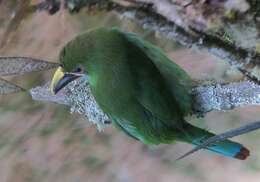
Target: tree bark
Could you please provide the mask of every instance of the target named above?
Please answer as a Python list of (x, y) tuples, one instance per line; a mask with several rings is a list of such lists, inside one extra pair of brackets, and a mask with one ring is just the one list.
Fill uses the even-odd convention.
[(149, 28), (168, 37), (170, 39), (177, 41), (186, 46), (194, 48), (199, 50), (203, 49), (216, 56), (227, 61), (230, 65), (234, 66), (244, 74), (249, 79), (259, 84), (260, 76), (260, 14), (260, 2), (257, 0), (159, 0), (72, 0), (64, 0), (66, 8), (71, 12), (77, 12), (84, 7), (88, 8), (88, 11), (97, 10), (116, 11), (122, 16), (133, 20), (145, 28)]
[[(223, 111), (230, 110), (236, 107), (244, 107), (250, 105), (260, 105), (260, 86), (252, 82), (248, 81), (242, 82), (225, 84), (203, 85), (198, 86), (193, 88), (191, 92), (192, 98), (193, 99), (192, 106), (193, 109), (191, 114), (195, 114), (199, 116), (202, 116), (208, 112), (215, 110), (219, 110)], [(108, 118), (104, 112), (100, 109), (95, 100), (90, 90), (90, 87), (87, 81), (77, 80), (67, 86), (62, 92), (57, 95), (53, 95), (50, 91), (49, 84), (31, 89), (30, 93), (33, 99), (37, 101), (53, 102), (70, 106), (71, 107), (71, 111), (85, 115), (90, 121), (94, 123), (103, 125), (107, 123)]]

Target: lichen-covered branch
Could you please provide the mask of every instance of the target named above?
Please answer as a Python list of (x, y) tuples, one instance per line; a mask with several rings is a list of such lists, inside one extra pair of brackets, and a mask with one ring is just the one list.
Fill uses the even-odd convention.
[[(176, 40), (185, 45), (197, 49), (203, 49), (220, 58), (227, 61), (231, 65), (237, 67), (245, 76), (259, 84), (260, 72), (259, 74), (260, 56), (260, 52), (259, 48), (260, 44), (260, 32), (258, 18), (254, 19), (252, 14), (248, 10), (250, 7), (246, 1), (223, 1), (215, 1), (208, 4), (199, 5), (195, 3), (191, 3), (185, 6), (177, 2), (177, 1), (173, 4), (168, 1), (138, 0), (135, 2), (149, 2), (151, 6), (144, 6), (136, 8), (132, 7), (128, 9), (118, 9), (119, 12), (125, 17), (132, 19), (144, 27), (152, 29), (155, 31), (164, 35), (171, 39)], [(237, 13), (238, 17), (228, 18), (225, 13)], [(207, 16), (202, 14), (207, 10), (209, 11)], [(259, 3), (256, 5), (260, 7)], [(215, 7), (214, 12), (212, 9)], [(221, 7), (221, 2), (223, 2)]]
[[(191, 94), (193, 98), (193, 114), (202, 115), (213, 110), (230, 110), (236, 107), (244, 107), (250, 105), (260, 105), (260, 86), (252, 82), (246, 81), (244, 82), (233, 83), (227, 84), (201, 85), (193, 88)], [(97, 124), (100, 129), (104, 127), (109, 120), (108, 118), (99, 107), (94, 98), (90, 90), (89, 83), (85, 80), (76, 80), (68, 85), (64, 90), (57, 95), (52, 95), (49, 89), (48, 84), (31, 89), (30, 93), (33, 99), (39, 101), (54, 102), (67, 105), (71, 107), (71, 112), (76, 112), (84, 115), (93, 123)]]
[[(38, 4), (30, 6), (34, 10), (47, 10), (51, 15), (59, 10), (62, 3), (72, 12), (76, 12), (83, 7), (87, 7), (89, 11), (96, 9), (118, 12), (119, 16), (131, 19), (145, 28), (149, 28), (174, 40), (179, 42), (188, 47), (199, 49), (203, 49), (227, 61), (232, 65), (237, 67), (244, 75), (255, 82), (247, 82), (198, 86), (191, 93), (194, 99), (193, 112), (197, 114), (200, 113), (206, 113), (212, 110), (227, 110), (248, 105), (260, 105), (259, 97), (260, 91), (259, 86), (254, 83), (259, 83), (260, 50), (259, 13), (260, 5), (258, 0), (188, 0), (159, 0), (161, 1), (153, 0), (64, 0), (63, 3), (58, 0), (46, 0)], [(31, 90), (31, 94), (35, 100), (39, 100), (52, 101), (71, 106), (72, 110), (89, 116), (93, 122), (101, 120), (100, 128), (108, 119), (98, 107), (90, 92), (87, 82), (82, 88), (76, 81), (76, 87), (69, 87), (60, 95), (56, 96), (52, 96), (46, 87), (39, 87)], [(14, 69), (1, 69), (0, 73), (10, 75)], [(23, 68), (16, 68), (16, 73), (31, 72)], [(21, 4), (22, 8), (21, 12), (30, 9), (27, 2), (26, 6)], [(78, 87), (82, 90), (71, 91)], [(21, 14), (16, 15), (18, 21)], [(55, 67), (58, 65), (54, 64), (51, 66)]]
[(30, 73), (33, 72), (46, 70), (55, 68), (60, 64), (56, 63), (48, 62), (43, 60), (27, 57), (0, 57), (0, 76), (20, 75), (22, 75), (26, 73)]
[(79, 0), (64, 0), (66, 8), (73, 12), (78, 12), (82, 7), (87, 7), (89, 11), (96, 9), (111, 11), (116, 11), (124, 18), (129, 18), (135, 21), (145, 28), (149, 28), (166, 36), (170, 39), (178, 41), (188, 47), (207, 50), (210, 53), (227, 61), (232, 65), (237, 67), (247, 78), (259, 84), (260, 82), (260, 28), (260, 2), (257, 0), (224, 0), (222, 1), (214, 0), (164, 0)]
[(259, 85), (249, 81), (242, 82), (224, 84), (204, 85), (196, 86), (192, 91), (193, 103), (193, 112), (196, 113), (196, 112), (203, 113), (209, 112), (213, 110), (231, 110), (237, 107), (243, 107), (251, 105), (260, 105), (260, 87)]
[[(202, 115), (213, 110), (230, 110), (236, 107), (241, 107), (251, 105), (260, 105), (260, 85), (253, 83), (255, 82), (245, 81), (244, 82), (221, 84), (198, 85), (191, 90), (191, 94), (193, 101), (193, 114)], [(71, 83), (57, 95), (53, 95), (50, 91), (49, 87), (49, 83), (41, 87), (37, 87), (30, 90), (33, 99), (39, 101), (54, 102), (61, 104), (70, 106), (72, 112), (76, 112), (87, 116), (90, 121), (98, 125), (100, 130), (109, 122), (108, 118), (99, 107), (93, 96), (86, 76), (81, 79), (75, 81)], [(0, 76), (17, 75), (54, 68), (58, 66), (58, 64), (28, 57), (0, 57)], [(22, 88), (16, 85), (2, 79), (0, 79), (0, 94), (4, 94), (18, 92), (23, 90)]]
[(82, 79), (71, 82), (70, 84), (69, 84), (62, 90), (56, 95), (53, 95), (50, 91), (49, 86), (50, 84), (48, 83), (43, 86), (39, 86), (30, 90), (30, 93), (33, 99), (34, 100), (38, 101), (53, 102), (60, 104), (67, 105), (70, 107), (71, 112), (81, 114), (87, 117), (89, 122), (96, 124), (99, 130), (102, 130), (106, 125), (110, 123), (109, 119), (105, 113), (100, 109), (94, 98), (92, 94), (88, 83), (87, 80)]

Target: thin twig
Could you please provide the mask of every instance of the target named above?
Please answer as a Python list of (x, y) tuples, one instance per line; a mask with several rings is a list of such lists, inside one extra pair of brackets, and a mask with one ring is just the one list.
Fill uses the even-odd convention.
[(255, 121), (257, 122), (253, 122), (232, 130), (225, 132), (215, 136), (211, 137), (204, 141), (202, 143), (178, 158), (175, 160), (177, 161), (187, 157), (188, 156), (202, 149), (204, 149), (211, 145), (216, 143), (219, 142), (223, 141), (230, 138), (244, 134), (257, 130), (260, 128), (260, 121)]
[(0, 95), (10, 94), (11, 93), (15, 93), (23, 91), (25, 91), (25, 89), (24, 89), (19, 86), (9, 82), (1, 78), (0, 79)]

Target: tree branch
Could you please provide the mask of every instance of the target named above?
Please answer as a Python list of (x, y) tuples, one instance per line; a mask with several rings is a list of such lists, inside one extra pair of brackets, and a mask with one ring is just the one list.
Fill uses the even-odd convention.
[(27, 57), (0, 57), (0, 76), (20, 75), (22, 75), (26, 73), (28, 73), (46, 70), (51, 69), (58, 67), (59, 64), (57, 63), (48, 62), (40, 59), (38, 59)]
[[(213, 110), (230, 110), (236, 107), (244, 107), (250, 105), (260, 105), (260, 86), (252, 82), (246, 81), (244, 82), (233, 83), (227, 84), (201, 85), (193, 88), (191, 93), (193, 100), (193, 114), (202, 115)], [(33, 99), (37, 101), (53, 102), (70, 106), (71, 108), (71, 112), (79, 113), (84, 115), (93, 123), (97, 124), (100, 129), (104, 127), (106, 123), (108, 123), (108, 118), (99, 107), (96, 102), (90, 90), (88, 82), (83, 80), (76, 80), (63, 89), (64, 90), (57, 95), (52, 95), (49, 89), (48, 84), (31, 89), (30, 93)]]
[(259, 13), (260, 8), (260, 4), (258, 0), (227, 0), (223, 1), (209, 0), (185, 0), (181, 1), (177, 0), (125, 0), (64, 0), (67, 9), (74, 13), (87, 6), (88, 11), (99, 9), (98, 10), (116, 11), (124, 18), (128, 18), (133, 20), (145, 28), (149, 28), (157, 32), (166, 36), (170, 39), (177, 41), (186, 46), (198, 49), (203, 49), (216, 56), (227, 61), (231, 65), (236, 67), (249, 79), (259, 84), (260, 76), (259, 65), (260, 67), (260, 17)]
[(50, 83), (49, 82), (43, 86), (39, 86), (31, 89), (30, 93), (33, 99), (37, 101), (52, 102), (69, 106), (72, 113), (78, 113), (83, 115), (87, 117), (90, 122), (97, 125), (98, 129), (98, 130), (102, 130), (106, 125), (110, 123), (109, 119), (106, 114), (102, 111), (96, 102), (92, 94), (89, 86), (88, 81), (87, 81), (83, 79), (79, 79), (79, 80), (74, 81), (66, 86), (65, 88), (56, 95), (53, 95), (50, 91), (49, 87)]
[[(174, 5), (165, 1), (148, 1), (153, 3), (148, 6), (125, 8), (117, 8), (117, 11), (121, 13), (123, 17), (130, 18), (145, 28), (149, 28), (168, 37), (170, 39), (177, 41), (186, 46), (200, 50), (204, 49), (210, 53), (226, 61), (231, 65), (236, 67), (249, 79), (259, 84), (259, 80), (260, 76), (259, 72), (260, 58), (260, 52), (259, 47), (260, 41), (259, 22), (256, 23), (251, 16), (251, 14), (244, 12), (240, 14), (248, 18), (235, 19), (232, 23), (225, 18), (223, 14), (215, 15), (215, 21), (220, 21), (222, 25), (216, 25), (217, 27), (212, 29), (208, 26), (212, 26), (208, 21), (211, 16), (204, 17), (204, 22), (195, 21), (201, 17), (193, 16), (189, 17), (188, 10), (183, 7)], [(196, 10), (194, 9), (195, 13), (201, 15), (207, 7), (215, 8), (218, 5), (208, 5), (205, 7), (201, 7)], [(189, 8), (195, 8), (197, 4), (191, 3)], [(147, 0), (138, 0), (135, 2), (147, 2)]]

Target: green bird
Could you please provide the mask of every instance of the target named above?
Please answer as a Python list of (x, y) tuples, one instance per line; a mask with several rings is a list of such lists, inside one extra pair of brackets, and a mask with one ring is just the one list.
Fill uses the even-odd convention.
[[(191, 112), (192, 99), (190, 94), (191, 84), (191, 79), (186, 72), (167, 57), (162, 50), (150, 43), (141, 39), (135, 34), (123, 31), (117, 28), (98, 28), (86, 32), (76, 37), (63, 48), (60, 54), (59, 60), (61, 64), (55, 73), (51, 85), (51, 89), (54, 95), (70, 82), (78, 78), (87, 76), (90, 84), (92, 94), (100, 107), (108, 116), (111, 120), (114, 126), (122, 130), (128, 135), (148, 145), (155, 144), (170, 144), (176, 141), (181, 141), (196, 145), (201, 145), (203, 141), (215, 135), (203, 129), (194, 126), (185, 121), (183, 118)], [(229, 140), (225, 140), (206, 147), (209, 150), (226, 156), (243, 160), (249, 156), (249, 150), (244, 147), (240, 144)]]

